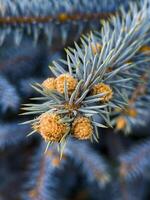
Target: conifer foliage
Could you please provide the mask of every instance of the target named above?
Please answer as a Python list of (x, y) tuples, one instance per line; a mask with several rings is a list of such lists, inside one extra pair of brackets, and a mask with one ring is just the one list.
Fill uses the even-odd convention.
[(150, 25), (150, 0), (129, 0), (125, 1), (119, 0), (90, 0), (0, 0), (0, 162), (0, 199), (5, 200), (106, 200), (147, 200), (150, 196), (149, 190), (150, 176), (150, 138), (149, 134), (150, 112)]

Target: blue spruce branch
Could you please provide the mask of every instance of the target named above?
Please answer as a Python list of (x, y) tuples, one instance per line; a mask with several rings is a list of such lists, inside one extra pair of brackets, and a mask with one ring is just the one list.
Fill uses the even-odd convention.
[(86, 177), (86, 181), (90, 183), (90, 184), (97, 183), (98, 187), (102, 188), (108, 184), (110, 182), (111, 178), (109, 172), (109, 168), (107, 163), (104, 158), (90, 147), (90, 144), (85, 142), (81, 142), (73, 140), (70, 140), (68, 143), (64, 152), (64, 155), (67, 155), (72, 158), (77, 166), (80, 166), (82, 172), (85, 176)]
[[(1, 0), (0, 5), (0, 21), (1, 27), (0, 45), (2, 45), (5, 40), (8, 36), (13, 34), (15, 42), (18, 46), (20, 42), (24, 37), (24, 33), (28, 33), (30, 36), (31, 34), (36, 44), (42, 32), (48, 39), (49, 43), (56, 40), (61, 36), (63, 45), (70, 35), (70, 31), (73, 38), (78, 38), (83, 31), (87, 28), (86, 24), (88, 23), (91, 27), (94, 25), (96, 20), (98, 22), (100, 18), (104, 18), (108, 17), (109, 13), (115, 12), (121, 4), (122, 5), (126, 6), (128, 1), (112, 0), (103, 1), (97, 0), (90, 2), (86, 0), (81, 1), (77, 0), (65, 1), (57, 0), (58, 1), (52, 0), (53, 1), (45, 0), (40, 0), (36, 1), (34, 0), (30, 1), (28, 0), (18, 1)], [(75, 32), (70, 30), (74, 29), (77, 34), (72, 34)]]
[[(72, 135), (80, 140), (89, 139), (98, 141), (98, 132), (97, 127), (104, 128), (107, 126), (111, 126), (111, 116), (114, 111), (125, 109), (129, 104), (128, 97), (133, 91), (138, 79), (140, 81), (138, 68), (142, 63), (144, 73), (146, 72), (149, 61), (149, 55), (147, 54), (143, 55), (142, 48), (149, 43), (149, 33), (150, 27), (149, 20), (150, 6), (147, 1), (142, 1), (139, 3), (130, 5), (130, 12), (123, 9), (120, 10), (120, 15), (112, 16), (109, 21), (102, 22), (103, 24), (101, 31), (97, 33), (92, 33), (88, 36), (82, 36), (80, 46), (75, 42), (75, 48), (70, 48), (66, 49), (66, 60), (62, 60), (59, 62), (53, 62), (53, 66), (50, 66), (50, 68), (56, 78), (51, 77), (41, 84), (36, 84), (32, 87), (44, 97), (38, 99), (43, 100), (43, 103), (39, 103), (28, 104), (23, 107), (25, 111), (24, 115), (34, 114), (38, 117), (25, 123), (31, 123), (33, 130), (31, 134), (37, 131), (41, 134), (48, 143), (48, 145), (55, 142), (59, 143), (61, 148), (65, 146), (68, 136)], [(55, 122), (57, 124), (56, 129), (58, 128), (61, 134), (57, 135), (58, 132), (50, 124), (51, 130), (48, 130), (49, 122)], [(99, 116), (105, 120), (106, 126), (95, 120), (95, 116)], [(78, 123), (81, 123), (81, 131)]]
[(129, 150), (125, 153), (122, 155), (120, 155), (119, 159), (120, 165), (119, 169), (119, 173), (122, 179), (132, 180), (137, 178), (140, 176), (144, 176), (146, 177), (150, 167), (149, 153), (150, 149), (150, 142), (148, 138), (146, 141), (136, 145), (133, 145), (130, 150)]

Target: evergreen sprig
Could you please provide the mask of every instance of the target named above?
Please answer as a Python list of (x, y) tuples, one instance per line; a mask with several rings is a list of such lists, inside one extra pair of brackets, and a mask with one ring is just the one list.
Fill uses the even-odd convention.
[[(54, 41), (56, 46), (56, 40), (60, 39), (61, 43), (64, 44), (71, 34), (72, 39), (78, 38), (83, 31), (87, 28), (86, 24), (90, 24), (90, 26), (94, 26), (95, 22), (99, 20), (99, 18), (108, 18), (108, 14), (116, 11), (120, 5), (127, 5), (128, 1), (112, 0), (104, 0), (106, 1), (96, 0), (90, 2), (86, 0), (56, 0), (58, 1), (52, 0), (23, 0), (21, 1), (17, 0), (13, 1), (7, 0), (0, 0), (0, 27), (0, 44), (1, 46), (9, 35), (13, 36), (15, 44), (18, 46), (26, 34), (33, 37), (36, 44), (41, 35), (45, 36), (50, 44)], [(76, 34), (73, 34), (75, 30)]]
[[(125, 109), (129, 102), (127, 97), (133, 92), (134, 86), (139, 78), (139, 71), (138, 66), (143, 63), (144, 71), (147, 69), (147, 65), (144, 64), (149, 62), (149, 56), (147, 55), (142, 56), (144, 52), (140, 50), (149, 42), (149, 29), (150, 31), (149, 16), (150, 9), (148, 1), (142, 1), (138, 4), (131, 4), (128, 13), (125, 9), (121, 9), (119, 13), (111, 18), (109, 22), (104, 21), (101, 31), (98, 33), (91, 33), (90, 36), (83, 36), (81, 39), (81, 45), (75, 44), (75, 48), (70, 48), (66, 49), (66, 61), (61, 59), (60, 63), (54, 62), (50, 68), (56, 78), (50, 77), (41, 84), (36, 84), (32, 87), (43, 96), (35, 99), (44, 101), (44, 103), (37, 104), (28, 104), (22, 109), (26, 111), (23, 115), (36, 114), (37, 118), (24, 123), (31, 123), (33, 128), (33, 132), (39, 132), (48, 143), (48, 145), (57, 141), (61, 150), (63, 150), (69, 135), (71, 135), (81, 140), (85, 139), (89, 139), (98, 141), (98, 134), (97, 127), (106, 128), (106, 126), (111, 126), (111, 115), (114, 110), (119, 109)], [(105, 125), (96, 120), (96, 116), (102, 117), (105, 121)]]

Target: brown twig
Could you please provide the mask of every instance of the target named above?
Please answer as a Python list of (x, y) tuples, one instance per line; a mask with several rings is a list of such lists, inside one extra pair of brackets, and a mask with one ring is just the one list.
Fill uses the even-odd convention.
[(109, 17), (112, 13), (89, 13), (91, 14), (85, 13), (84, 14), (78, 13), (69, 14), (65, 13), (61, 13), (57, 16), (30, 16), (24, 17), (20, 16), (18, 17), (12, 16), (4, 17), (0, 17), (0, 25), (5, 25), (24, 24), (29, 24), (44, 23), (48, 23), (54, 21), (58, 22), (63, 23), (70, 21), (93, 21), (99, 19), (108, 19)]

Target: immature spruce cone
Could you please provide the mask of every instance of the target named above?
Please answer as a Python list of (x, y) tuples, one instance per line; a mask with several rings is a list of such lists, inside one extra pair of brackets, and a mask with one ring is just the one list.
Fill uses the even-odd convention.
[(44, 89), (49, 90), (55, 90), (56, 88), (55, 78), (50, 78), (46, 79), (45, 81), (43, 81), (42, 85)]
[(67, 125), (65, 123), (61, 122), (61, 120), (60, 116), (59, 116), (55, 114), (51, 114), (45, 113), (41, 115), (39, 119), (38, 127), (37, 129), (41, 135), (46, 141), (59, 142), (67, 131), (68, 129)]
[(95, 85), (92, 89), (92, 94), (94, 95), (102, 93), (106, 93), (104, 92), (108, 93), (106, 94), (105, 95), (101, 97), (100, 101), (105, 102), (107, 102), (112, 99), (113, 94), (112, 90), (109, 85), (107, 85), (103, 83), (99, 83)]
[(74, 121), (72, 127), (73, 136), (80, 140), (90, 139), (93, 133), (93, 127), (89, 118), (85, 117), (77, 117)]
[(64, 86), (65, 80), (67, 85), (69, 95), (73, 94), (72, 93), (75, 89), (77, 85), (77, 80), (75, 78), (68, 74), (63, 74), (61, 75), (56, 78), (56, 90), (61, 93), (63, 94), (64, 92)]

